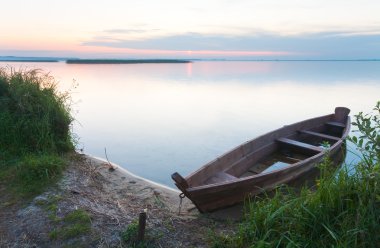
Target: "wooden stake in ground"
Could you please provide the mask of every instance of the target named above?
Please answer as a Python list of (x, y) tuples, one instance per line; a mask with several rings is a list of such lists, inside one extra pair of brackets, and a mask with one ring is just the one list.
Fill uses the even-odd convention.
[(137, 242), (139, 243), (143, 241), (144, 239), (145, 230), (146, 222), (146, 211), (139, 213), (139, 218), (138, 233)]

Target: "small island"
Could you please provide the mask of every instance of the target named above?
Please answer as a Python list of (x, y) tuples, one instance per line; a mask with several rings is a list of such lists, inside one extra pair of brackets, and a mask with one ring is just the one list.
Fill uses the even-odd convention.
[(151, 64), (160, 63), (190, 63), (192, 62), (188, 60), (170, 59), (70, 59), (66, 60), (67, 65), (68, 64), (140, 64), (153, 63)]

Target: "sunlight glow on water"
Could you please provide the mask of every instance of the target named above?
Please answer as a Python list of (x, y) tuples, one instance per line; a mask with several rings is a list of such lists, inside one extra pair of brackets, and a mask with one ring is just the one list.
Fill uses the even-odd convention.
[[(259, 135), (285, 125), (316, 116), (332, 113), (336, 106), (348, 106), (353, 114), (370, 111), (379, 98), (380, 86), (380, 62), (196, 62), (189, 64), (147, 64), (125, 65), (68, 65), (64, 63), (11, 63), (0, 62), (0, 66), (9, 65), (16, 67), (41, 68), (49, 72), (60, 81), (59, 88), (66, 90), (72, 88), (74, 78), (79, 86), (72, 91), (76, 121), (74, 131), (80, 138), (79, 148), (83, 147), (85, 152), (103, 158), (105, 146), (109, 159), (134, 173), (160, 183), (173, 186), (169, 175), (176, 171), (185, 175), (218, 156), (238, 145)], [(348, 162), (353, 160), (353, 156), (347, 156)]]

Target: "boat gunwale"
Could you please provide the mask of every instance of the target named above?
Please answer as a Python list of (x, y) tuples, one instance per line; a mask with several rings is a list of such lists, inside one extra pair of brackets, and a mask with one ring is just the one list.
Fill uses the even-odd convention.
[(238, 178), (233, 180), (222, 182), (191, 187), (190, 187), (185, 190), (190, 193), (202, 190), (213, 188), (223, 187), (229, 185), (229, 184), (240, 183), (254, 179), (279, 173), (288, 170), (293, 169), (291, 168), (302, 166), (306, 164), (311, 161), (323, 156), (338, 145), (338, 143), (342, 143), (342, 140), (339, 140), (330, 148), (322, 151), (308, 158), (293, 164), (290, 164), (285, 168), (278, 169), (271, 171), (263, 173), (260, 173), (242, 178)]

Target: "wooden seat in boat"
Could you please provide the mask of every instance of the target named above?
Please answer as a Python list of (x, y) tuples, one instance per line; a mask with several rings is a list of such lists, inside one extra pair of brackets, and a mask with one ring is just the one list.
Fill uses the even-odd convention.
[(347, 126), (339, 122), (335, 122), (331, 121), (332, 122), (327, 122), (324, 124), (335, 127), (344, 128)]
[(299, 132), (303, 134), (307, 134), (313, 136), (319, 137), (325, 139), (333, 141), (337, 141), (341, 139), (340, 138), (333, 136), (329, 135), (316, 132), (305, 130), (300, 130)]
[(322, 148), (312, 145), (305, 143), (290, 139), (286, 138), (281, 138), (277, 139), (278, 142), (283, 143), (287, 145), (296, 147), (304, 149), (313, 151), (318, 153), (323, 151), (323, 148)]

